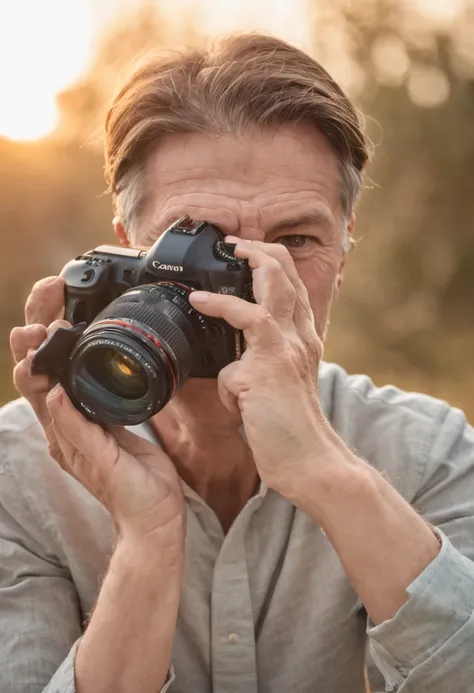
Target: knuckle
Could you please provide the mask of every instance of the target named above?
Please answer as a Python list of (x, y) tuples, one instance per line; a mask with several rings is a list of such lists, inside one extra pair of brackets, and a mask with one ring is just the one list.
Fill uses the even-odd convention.
[(219, 373), (218, 380), (218, 386), (222, 388), (233, 396), (237, 397), (249, 389), (248, 383), (248, 379), (244, 373), (240, 371), (225, 372), (225, 369)]
[(289, 261), (294, 262), (290, 252), (288, 248), (281, 243), (273, 243), (272, 246), (272, 252), (276, 258), (277, 258), (282, 262), (287, 262)]
[(29, 358), (25, 358), (16, 365), (13, 371), (13, 381), (16, 388), (20, 393), (28, 399), (31, 395), (37, 395), (44, 393), (45, 397), (49, 387), (49, 383), (47, 375), (31, 375), (31, 362)]
[(16, 326), (11, 330), (10, 335), (10, 342), (20, 341), (24, 334), (24, 328), (20, 326)]
[(273, 324), (274, 320), (271, 314), (268, 309), (263, 306), (258, 304), (256, 307), (254, 314), (254, 323), (256, 326), (263, 327)]
[[(28, 326), (20, 326), (13, 328), (10, 334), (10, 344), (12, 349), (27, 349), (37, 347), (41, 345), (45, 337), (44, 326), (33, 323)], [(42, 330), (32, 329), (33, 328), (39, 328), (42, 327)]]
[(9, 341), (11, 350), (15, 359), (18, 360), (18, 352), (22, 352), (26, 348), (26, 344), (25, 335), (23, 328), (19, 327), (14, 327), (11, 332)]
[(53, 282), (57, 277), (53, 275), (52, 276), (43, 278), (34, 283), (30, 293), (30, 297), (37, 293), (45, 290), (47, 286)]
[(266, 263), (268, 272), (273, 275), (278, 275), (282, 273), (283, 272), (283, 268), (281, 263), (275, 257), (269, 256), (268, 258), (268, 262)]
[(22, 395), (28, 399), (28, 397), (34, 394), (34, 383), (29, 371), (29, 367), (23, 361), (15, 367), (13, 374), (13, 382), (15, 387), (20, 393)]
[(302, 370), (306, 373), (311, 371), (314, 366), (318, 365), (321, 359), (322, 355), (321, 349), (319, 347), (319, 341), (314, 339), (305, 341), (298, 339), (291, 346), (291, 354), (290, 358), (298, 369)]
[(70, 323), (62, 319), (59, 319), (54, 321), (48, 326), (47, 331), (48, 336), (57, 329), (61, 327), (71, 327)]
[(46, 324), (49, 322), (48, 317), (52, 318), (62, 313), (64, 306), (64, 294), (62, 285), (53, 281), (57, 277), (49, 277), (36, 282), (26, 300), (25, 307), (25, 313), (28, 323), (35, 322), (42, 324)]
[(25, 382), (27, 375), (25, 367), (25, 360), (23, 360), (17, 365), (16, 365), (13, 371), (13, 382), (16, 389), (22, 394), (24, 394), (25, 388)]

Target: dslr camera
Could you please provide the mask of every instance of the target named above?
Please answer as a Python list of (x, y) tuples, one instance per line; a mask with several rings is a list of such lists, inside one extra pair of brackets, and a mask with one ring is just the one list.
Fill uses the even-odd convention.
[(49, 375), (52, 380), (61, 383), (76, 408), (89, 419), (104, 424), (135, 425), (146, 420), (162, 409), (189, 377), (215, 378), (223, 367), (240, 358), (244, 349), (243, 334), (221, 319), (210, 318), (197, 312), (188, 301), (189, 294), (196, 289), (235, 296), (253, 302), (251, 271), (246, 260), (237, 260), (234, 254), (235, 245), (225, 243), (222, 231), (216, 225), (183, 217), (167, 229), (148, 251), (111, 246), (101, 246), (69, 262), (60, 273), (65, 278), (65, 318), (73, 327), (57, 329), (37, 352), (32, 363), (33, 373)]

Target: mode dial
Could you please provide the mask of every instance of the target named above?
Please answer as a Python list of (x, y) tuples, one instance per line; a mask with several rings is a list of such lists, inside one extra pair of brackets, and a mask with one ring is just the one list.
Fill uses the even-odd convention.
[(231, 243), (227, 243), (222, 240), (218, 240), (214, 247), (216, 256), (220, 259), (226, 262), (233, 262), (231, 263), (239, 262), (235, 256), (234, 251), (237, 244)]

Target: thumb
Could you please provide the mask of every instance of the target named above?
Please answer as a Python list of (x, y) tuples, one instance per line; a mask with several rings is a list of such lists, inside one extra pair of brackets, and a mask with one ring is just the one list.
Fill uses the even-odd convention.
[(90, 460), (99, 460), (102, 464), (105, 459), (113, 464), (118, 460), (118, 446), (113, 436), (105, 432), (101, 426), (89, 421), (75, 408), (62, 387), (58, 385), (47, 396), (47, 406), (52, 419), (55, 431), (64, 454), (70, 463), (70, 457), (78, 453)]

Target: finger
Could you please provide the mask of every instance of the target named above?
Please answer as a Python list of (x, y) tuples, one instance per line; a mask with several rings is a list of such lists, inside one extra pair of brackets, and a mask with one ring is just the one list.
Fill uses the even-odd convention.
[(27, 299), (25, 309), (25, 321), (27, 325), (35, 323), (38, 323), (46, 326), (62, 316), (64, 312), (64, 279), (61, 277), (49, 277), (39, 281), (34, 285), (30, 294)]
[(221, 401), (228, 411), (232, 413), (240, 413), (240, 409), (238, 403), (238, 397), (239, 391), (236, 385), (236, 379), (240, 365), (239, 362), (233, 362), (220, 371), (217, 378), (218, 392)]
[(15, 386), (23, 396), (28, 399), (32, 396), (42, 394), (46, 395), (49, 388), (49, 379), (47, 375), (32, 375), (31, 370), (31, 363), (37, 350), (30, 350), (25, 358), (17, 364), (13, 372), (13, 377)]
[(194, 291), (189, 296), (190, 304), (206, 316), (225, 319), (231, 326), (244, 332), (244, 337), (250, 346), (261, 346), (265, 348), (274, 348), (282, 345), (283, 335), (272, 314), (262, 305), (254, 304), (234, 296), (224, 295), (201, 291)]
[(10, 347), (15, 363), (18, 363), (25, 358), (29, 350), (38, 348), (47, 337), (47, 331), (45, 325), (36, 324), (32, 324), (24, 327), (16, 327), (11, 331), (10, 338)]
[(69, 323), (63, 320), (56, 320), (47, 328), (42, 325), (37, 325), (14, 329), (11, 335), (12, 351), (17, 364), (13, 373), (13, 380), (16, 388), (30, 403), (43, 426), (48, 426), (50, 419), (45, 399), (48, 392), (51, 388), (50, 381), (47, 375), (37, 374), (32, 374), (32, 362), (38, 347), (59, 327), (70, 327)]
[(153, 468), (156, 473), (168, 478), (174, 478), (176, 474), (176, 470), (173, 463), (169, 457), (160, 447), (153, 443), (123, 427), (109, 425), (105, 429), (113, 435), (119, 446), (134, 457), (139, 456), (141, 461)]
[[(105, 431), (100, 425), (87, 421), (73, 405), (61, 386), (56, 386), (47, 397), (47, 407), (53, 423), (55, 434), (64, 456), (70, 472), (88, 487), (92, 472), (100, 477), (100, 470), (104, 470), (105, 466), (111, 468), (117, 463), (119, 456), (119, 447), (113, 436)], [(86, 463), (88, 468), (83, 468)]]
[(13, 374), (13, 378), (15, 386), (19, 393), (27, 399), (31, 405), (41, 425), (46, 429), (50, 424), (50, 418), (46, 403), (46, 396), (50, 388), (50, 384), (48, 376), (44, 375), (32, 375), (31, 370), (31, 363), (36, 351), (31, 349), (26, 358), (19, 362), (15, 368)]
[(249, 242), (243, 239), (233, 237), (227, 237), (226, 241), (230, 238), (236, 243), (236, 251), (238, 247), (238, 256), (250, 260), (253, 249), (258, 249), (277, 260), (281, 264), (284, 269), (286, 274), (297, 291), (305, 291), (304, 285), (299, 276), (293, 259), (287, 248), (280, 243), (267, 243), (260, 241), (255, 241)]
[(237, 243), (235, 251), (236, 256), (243, 259), (247, 259), (251, 268), (253, 268), (255, 261), (255, 254), (257, 250), (261, 251), (279, 262), (283, 269), (285, 274), (292, 284), (296, 292), (296, 297), (294, 313), (295, 313), (295, 321), (299, 323), (302, 319), (309, 320), (313, 325), (314, 321), (307, 290), (298, 273), (293, 259), (290, 253), (286, 247), (279, 243), (266, 243), (259, 241), (253, 241), (250, 243), (242, 239), (236, 239)]
[(257, 242), (249, 243), (244, 241), (235, 247), (236, 257), (245, 257), (252, 270), (253, 291), (256, 302), (264, 307), (279, 321), (292, 323), (297, 297), (295, 288), (286, 273), (281, 263), (274, 257), (262, 250), (259, 246), (264, 245)]
[(70, 323), (65, 320), (61, 319), (58, 319), (54, 321), (47, 327), (47, 337), (49, 338), (58, 328), (62, 327), (69, 328), (71, 327), (71, 323)]

